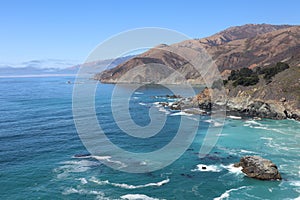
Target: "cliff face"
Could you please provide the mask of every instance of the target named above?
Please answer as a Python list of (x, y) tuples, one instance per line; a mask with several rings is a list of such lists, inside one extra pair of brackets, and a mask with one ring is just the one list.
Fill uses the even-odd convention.
[[(264, 67), (280, 61), (284, 61), (295, 66), (300, 65), (300, 26), (294, 26), (284, 25), (280, 26), (264, 24), (256, 25), (250, 24), (245, 26), (232, 27), (207, 38), (190, 40), (184, 41), (176, 44), (170, 45), (173, 48), (185, 47), (197, 50), (203, 48), (205, 49), (215, 62), (224, 77), (228, 75), (232, 69), (238, 69), (244, 67), (254, 68), (259, 66)], [(193, 84), (202, 84), (203, 81), (199, 73), (184, 59), (175, 54), (168, 51), (168, 46), (160, 44), (159, 48), (154, 48), (123, 63), (114, 68), (95, 75), (95, 79), (105, 83), (115, 83), (119, 82), (130, 83), (159, 83), (180, 84), (185, 82)], [(182, 76), (168, 76), (176, 71)]]
[[(290, 118), (300, 120), (300, 66), (291, 66), (291, 67), (275, 75), (270, 82), (266, 81), (261, 75), (258, 84), (250, 86), (245, 86), (239, 85), (235, 87), (230, 80), (225, 86), (226, 94), (226, 105), (228, 114), (237, 115), (237, 116), (256, 117), (278, 119), (283, 119)], [(217, 93), (219, 89), (206, 89), (195, 97), (193, 99), (193, 105), (202, 109), (207, 107), (208, 103), (215, 106), (218, 106), (218, 99), (211, 100), (210, 97), (212, 93)]]

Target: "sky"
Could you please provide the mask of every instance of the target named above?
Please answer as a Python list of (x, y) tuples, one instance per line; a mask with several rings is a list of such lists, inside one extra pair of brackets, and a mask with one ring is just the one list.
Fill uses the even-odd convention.
[(77, 62), (83, 62), (91, 51), (99, 44), (111, 36), (130, 29), (146, 27), (160, 27), (175, 30), (183, 33), (193, 38), (202, 38), (213, 34), (229, 27), (251, 23), (286, 24), (292, 24), (299, 25), (300, 15), (300, 1), (296, 0), (287, 0), (283, 1), (269, 0), (208, 0), (210, 1), (192, 0), (179, 1), (173, 0), (126, 0), (128, 1), (116, 0), (0, 0), (0, 62), (20, 62), (32, 60), (59, 59), (71, 60)]

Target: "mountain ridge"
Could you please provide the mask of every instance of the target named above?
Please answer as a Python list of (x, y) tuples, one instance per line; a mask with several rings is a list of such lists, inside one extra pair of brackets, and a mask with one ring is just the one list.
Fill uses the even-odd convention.
[[(185, 47), (197, 50), (203, 47), (215, 62), (218, 68), (224, 77), (228, 75), (232, 69), (238, 69), (244, 67), (254, 68), (259, 66), (264, 67), (273, 64), (277, 62), (284, 61), (290, 64), (298, 65), (300, 61), (299, 57), (300, 53), (300, 26), (288, 25), (251, 24), (240, 26), (232, 27), (206, 38), (186, 40), (169, 46), (176, 48)], [(162, 82), (171, 84), (181, 84), (183, 80), (173, 80), (170, 76), (170, 70), (166, 70), (165, 75), (159, 70), (155, 70), (154, 64), (164, 65), (180, 73), (186, 79), (184, 83), (195, 84), (204, 84), (201, 75), (187, 62), (168, 51), (168, 45), (159, 45), (159, 48), (153, 48), (119, 65), (114, 68), (95, 75), (95, 79), (99, 80), (104, 83), (117, 83), (122, 76), (130, 70), (138, 66), (143, 66), (137, 78), (134, 73), (128, 80), (123, 78), (121, 82), (128, 83), (158, 83)], [(146, 67), (151, 63), (150, 69), (151, 73), (146, 73)], [(161, 69), (157, 65), (156, 69)]]

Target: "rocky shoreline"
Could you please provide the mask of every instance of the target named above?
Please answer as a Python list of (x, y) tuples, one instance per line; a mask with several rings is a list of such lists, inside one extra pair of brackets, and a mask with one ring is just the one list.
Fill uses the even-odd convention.
[(264, 118), (280, 120), (283, 119), (292, 119), (300, 121), (300, 111), (291, 107), (283, 98), (279, 101), (274, 100), (272, 101), (266, 101), (258, 99), (251, 98), (250, 96), (247, 97), (240, 94), (235, 97), (226, 96), (226, 98), (211, 100), (211, 94), (216, 90), (206, 88), (199, 94), (195, 97), (191, 98), (179, 98), (176, 102), (168, 104), (163, 102), (164, 106), (168, 106), (172, 110), (179, 110), (187, 112), (193, 114), (209, 114), (213, 109), (215, 110), (222, 109), (226, 108), (226, 114), (243, 118)]

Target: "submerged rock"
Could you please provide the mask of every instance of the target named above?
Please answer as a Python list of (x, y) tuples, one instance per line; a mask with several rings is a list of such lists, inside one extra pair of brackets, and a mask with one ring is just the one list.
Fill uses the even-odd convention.
[(242, 167), (242, 172), (246, 174), (249, 177), (258, 179), (263, 180), (278, 180), (282, 179), (276, 165), (271, 161), (267, 159), (265, 159), (259, 156), (244, 156), (246, 157), (242, 157), (239, 163), (234, 164), (235, 167)]

